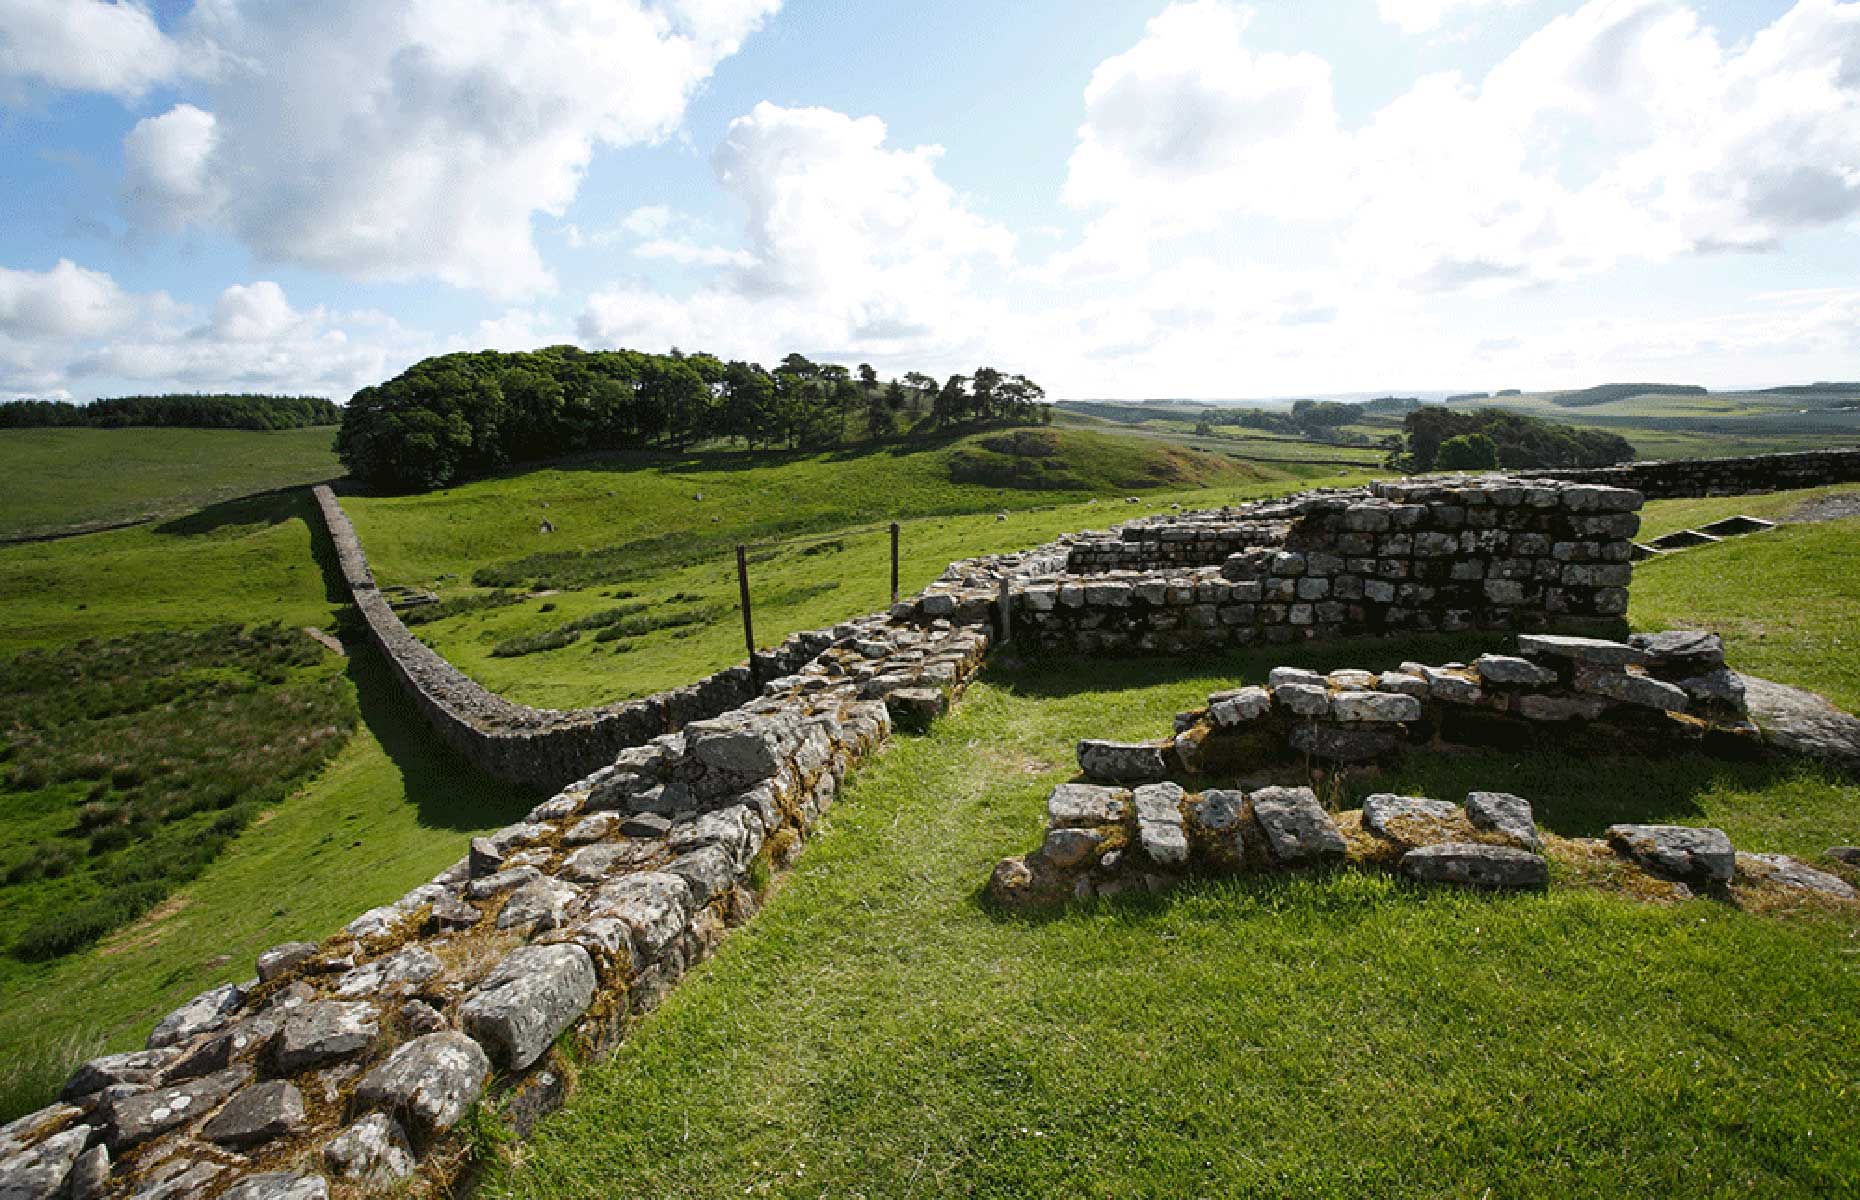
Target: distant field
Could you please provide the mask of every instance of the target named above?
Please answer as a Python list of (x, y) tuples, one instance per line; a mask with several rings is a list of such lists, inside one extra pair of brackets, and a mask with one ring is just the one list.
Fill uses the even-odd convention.
[(0, 429), (0, 538), (191, 512), (209, 504), (262, 491), (330, 479), (344, 473), (333, 452), (334, 428), (313, 428), (267, 432), (165, 428), (81, 429)]
[(1559, 404), (1562, 393), (1539, 393), (1454, 403), (1454, 408), (1502, 407), (1572, 424), (1604, 429), (1628, 438), (1643, 459), (1701, 457), (1808, 450), (1839, 445), (1860, 445), (1860, 408), (1842, 407), (1860, 403), (1860, 387), (1838, 387), (1822, 391), (1799, 389), (1783, 392), (1725, 392), (1701, 394), (1630, 394), (1601, 403)]

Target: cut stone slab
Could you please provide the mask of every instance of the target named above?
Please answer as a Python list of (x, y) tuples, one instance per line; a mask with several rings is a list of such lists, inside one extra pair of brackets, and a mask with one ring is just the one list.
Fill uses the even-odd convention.
[(618, 880), (602, 888), (593, 907), (598, 914), (619, 919), (631, 932), (634, 946), (641, 958), (656, 960), (688, 928), (692, 906), (690, 887), (682, 877), (663, 872), (641, 872)]
[(1655, 873), (1684, 882), (1727, 884), (1733, 877), (1735, 867), (1734, 850), (1728, 837), (1719, 829), (1668, 825), (1616, 824), (1606, 830), (1606, 839), (1615, 851), (1634, 860)]
[(1334, 822), (1310, 788), (1269, 787), (1250, 793), (1253, 812), (1273, 861), (1282, 865), (1290, 865), (1341, 860), (1346, 854), (1346, 845)]
[(132, 1051), (102, 1056), (90, 1060), (80, 1066), (67, 1081), (60, 1093), (60, 1100), (75, 1101), (117, 1084), (145, 1084), (154, 1082), (179, 1056), (179, 1049), (174, 1046), (155, 1050)]
[(247, 1082), (253, 1076), (250, 1067), (237, 1067), (183, 1084), (114, 1098), (103, 1105), (102, 1116), (108, 1144), (118, 1153), (201, 1117)]
[(438, 958), (422, 946), (411, 945), (393, 954), (353, 969), (343, 976), (335, 992), (338, 997), (350, 999), (386, 992), (403, 995), (410, 994), (420, 984), (440, 974), (443, 968)]
[(1419, 720), (1422, 715), (1422, 704), (1417, 698), (1403, 694), (1374, 691), (1346, 691), (1331, 697), (1329, 706), (1331, 718), (1346, 723), (1381, 724), (1401, 723)]
[(203, 1128), (202, 1135), (208, 1141), (236, 1147), (255, 1146), (301, 1130), (305, 1123), (305, 1110), (301, 1094), (295, 1086), (285, 1080), (267, 1080), (245, 1088), (233, 1096)]
[(236, 985), (226, 984), (204, 992), (171, 1013), (156, 1025), (147, 1042), (147, 1048), (156, 1049), (185, 1041), (222, 1024), (243, 999), (243, 990)]
[(1549, 658), (1567, 660), (1601, 666), (1647, 665), (1653, 658), (1645, 651), (1623, 643), (1599, 639), (1549, 634), (1522, 634), (1518, 639), (1520, 654), (1533, 659)]
[(889, 691), (884, 698), (893, 722), (900, 728), (912, 731), (924, 731), (948, 709), (948, 697), (942, 689), (925, 687), (901, 687)]
[(1680, 668), (1690, 671), (1703, 671), (1724, 665), (1724, 650), (1721, 638), (1715, 633), (1699, 630), (1670, 630), (1653, 633), (1640, 633), (1629, 636), (1629, 644), (1650, 654), (1658, 666)]
[(234, 1184), (221, 1194), (220, 1200), (329, 1200), (328, 1184), (321, 1176), (298, 1174), (290, 1172), (266, 1172), (250, 1176)]
[(1188, 844), (1180, 805), (1185, 796), (1183, 789), (1171, 782), (1138, 787), (1133, 794), (1138, 820), (1139, 844), (1151, 861), (1159, 866), (1174, 867), (1187, 863)]
[(1749, 717), (1758, 726), (1767, 742), (1786, 751), (1826, 761), (1855, 773), (1860, 773), (1860, 719), (1839, 709), (1815, 693), (1747, 675), (1741, 675)]
[(1330, 695), (1328, 687), (1320, 678), (1317, 683), (1289, 682), (1275, 686), (1273, 693), (1275, 702), (1284, 710), (1298, 716), (1317, 717), (1328, 715), (1330, 708)]
[(1210, 704), (1209, 712), (1215, 724), (1222, 728), (1231, 728), (1261, 718), (1269, 712), (1271, 704), (1271, 695), (1264, 687), (1250, 686), (1237, 690)]
[(371, 1113), (344, 1130), (327, 1144), (323, 1156), (326, 1167), (340, 1179), (376, 1187), (390, 1184), (409, 1175), (414, 1169), (414, 1157), (404, 1133), (396, 1122), (384, 1113)]
[(1518, 847), (1541, 853), (1542, 842), (1534, 823), (1533, 809), (1528, 801), (1513, 794), (1498, 792), (1475, 791), (1468, 794), (1464, 807), (1468, 819), (1475, 828), (1502, 836)]
[(1670, 712), (1685, 712), (1689, 704), (1689, 698), (1683, 688), (1656, 679), (1619, 670), (1579, 668), (1575, 675), (1574, 686), (1579, 692), (1602, 696), (1621, 703)]
[(1813, 892), (1844, 900), (1853, 900), (1860, 896), (1852, 886), (1836, 875), (1811, 867), (1788, 856), (1779, 854), (1759, 854), (1739, 852), (1735, 855), (1737, 869), (1743, 875), (1789, 889)]
[(1106, 838), (1097, 829), (1060, 827), (1047, 831), (1039, 855), (1048, 864), (1061, 870), (1070, 870), (1095, 859), (1099, 847)]
[(256, 961), (256, 970), (260, 982), (268, 982), (286, 973), (299, 964), (314, 956), (319, 949), (314, 943), (298, 941), (283, 943), (260, 954)]
[(1123, 743), (1103, 740), (1087, 739), (1079, 742), (1077, 752), (1080, 769), (1088, 778), (1104, 782), (1137, 783), (1160, 781), (1168, 775), (1163, 746), (1138, 743)]
[(512, 894), (499, 914), (496, 924), (499, 929), (527, 929), (534, 933), (555, 929), (564, 922), (570, 907), (580, 894), (574, 887), (560, 880), (545, 876), (527, 884)]
[(1492, 889), (1541, 889), (1548, 885), (1548, 865), (1542, 856), (1517, 848), (1474, 843), (1448, 842), (1419, 847), (1404, 854), (1398, 866), (1402, 874), (1419, 881)]
[(1677, 550), (1718, 543), (1720, 538), (1695, 530), (1688, 530), (1675, 531), (1650, 540), (1646, 544), (1655, 549), (1663, 551)]
[(1558, 677), (1556, 672), (1520, 657), (1485, 654), (1474, 660), (1473, 667), (1487, 683), (1518, 686), (1541, 686), (1555, 683)]
[(159, 1164), (140, 1180), (140, 1184), (130, 1196), (130, 1200), (192, 1200), (206, 1194), (214, 1182), (229, 1169), (225, 1166), (212, 1162), (200, 1162), (176, 1156)]
[(1516, 698), (1514, 711), (1526, 720), (1558, 722), (1595, 720), (1606, 710), (1608, 702), (1605, 698), (1591, 696), (1524, 695)]
[(366, 1002), (320, 1001), (303, 1006), (286, 1016), (277, 1034), (268, 1047), (268, 1058), (273, 1069), (279, 1074), (292, 1075), (306, 1069), (356, 1056), (373, 1044), (379, 1032), (375, 1007)]
[(1363, 827), (1374, 833), (1407, 848), (1455, 840), (1460, 828), (1461, 809), (1456, 804), (1427, 798), (1380, 793), (1366, 797), (1362, 810)]
[(427, 1035), (402, 1044), (381, 1064), (364, 1076), (354, 1093), (357, 1101), (364, 1106), (386, 1110), (419, 1137), (428, 1138), (454, 1127), (480, 1095), (490, 1072), (490, 1060), (476, 1041), (460, 1032), (447, 1031)]
[(1347, 762), (1363, 762), (1390, 756), (1402, 745), (1397, 734), (1382, 728), (1357, 725), (1342, 726), (1319, 723), (1299, 725), (1288, 735), (1288, 743), (1294, 749), (1319, 759)]
[(1130, 815), (1131, 793), (1126, 789), (1090, 784), (1068, 783), (1056, 786), (1047, 803), (1047, 820), (1050, 827), (1088, 827), (1122, 823)]
[(735, 868), (731, 855), (723, 846), (709, 845), (681, 856), (665, 866), (665, 873), (682, 878), (690, 889), (694, 906), (700, 908), (713, 898), (728, 892), (735, 882)]
[(79, 1126), (53, 1135), (33, 1147), (0, 1161), (0, 1196), (8, 1200), (53, 1200), (65, 1193), (67, 1181), (80, 1155), (84, 1153), (94, 1131), (87, 1126)]
[(462, 1028), (490, 1052), (502, 1067), (515, 1070), (527, 1068), (546, 1052), (556, 1036), (587, 1010), (597, 982), (594, 967), (585, 948), (571, 944), (521, 946), (507, 954), (459, 1009)]

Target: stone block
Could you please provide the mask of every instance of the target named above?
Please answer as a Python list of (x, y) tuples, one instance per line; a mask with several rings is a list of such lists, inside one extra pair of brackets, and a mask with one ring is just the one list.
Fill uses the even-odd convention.
[(1080, 769), (1090, 779), (1109, 782), (1134, 783), (1158, 781), (1166, 777), (1167, 769), (1163, 746), (1139, 743), (1123, 743), (1103, 740), (1087, 739), (1079, 742), (1077, 752)]
[(1465, 815), (1476, 829), (1501, 836), (1521, 848), (1541, 853), (1542, 843), (1534, 823), (1534, 813), (1528, 801), (1511, 793), (1475, 791), (1468, 794), (1465, 804)]
[(1084, 827), (1117, 824), (1127, 819), (1131, 811), (1131, 793), (1125, 789), (1067, 782), (1056, 787), (1047, 801), (1047, 822), (1052, 827)]
[(1734, 849), (1728, 837), (1716, 828), (1666, 825), (1617, 824), (1606, 829), (1606, 840), (1616, 852), (1635, 861), (1656, 874), (1688, 883), (1721, 884), (1731, 882), (1735, 869)]
[(1401, 873), (1420, 882), (1443, 883), (1497, 890), (1540, 889), (1548, 886), (1548, 865), (1542, 856), (1518, 848), (1474, 843), (1447, 842), (1418, 847), (1405, 853), (1398, 864)]
[(546, 1052), (556, 1036), (586, 1011), (596, 986), (596, 974), (588, 952), (577, 944), (524, 945), (506, 955), (459, 1009), (462, 1029), (488, 1050), (493, 1058), (506, 1069), (519, 1070), (529, 1067)]
[(1269, 787), (1253, 792), (1250, 797), (1254, 816), (1273, 861), (1282, 865), (1298, 865), (1339, 861), (1346, 855), (1346, 845), (1334, 822), (1309, 788)]
[(442, 1031), (418, 1037), (397, 1047), (387, 1059), (362, 1078), (355, 1092), (356, 1101), (365, 1107), (385, 1110), (417, 1137), (428, 1138), (453, 1128), (478, 1098), (490, 1073), (490, 1060), (481, 1046), (470, 1037), (455, 1031)]

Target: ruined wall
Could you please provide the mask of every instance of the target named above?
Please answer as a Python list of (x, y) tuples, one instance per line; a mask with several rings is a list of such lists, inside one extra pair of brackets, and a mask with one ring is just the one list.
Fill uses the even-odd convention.
[[(1631, 490), (1563, 481), (1484, 478), (1377, 482), (1361, 489), (1322, 491), (1210, 513), (1144, 519), (1110, 535), (1085, 535), (1032, 555), (958, 563), (921, 599), (924, 613), (985, 620), (1002, 578), (1009, 580), (1013, 634), (1051, 652), (1169, 652), (1343, 636), (1435, 631), (1584, 629), (1612, 622), (1626, 612), (1632, 535), (1638, 530), (1641, 496)], [(1064, 568), (1049, 570), (1063, 553)]]
[[(330, 489), (319, 485), (313, 490), (338, 558), (340, 569), (373, 644), (382, 652), (403, 687), (441, 737), (467, 760), (497, 778), (540, 789), (557, 787), (611, 763), (620, 751), (747, 702), (757, 694), (747, 664), (729, 668), (690, 684), (650, 696), (592, 709), (565, 711), (534, 709), (511, 702), (482, 687), (416, 638), (380, 594), (353, 528)], [(794, 672), (846, 634), (810, 630), (790, 637), (776, 649), (758, 654), (759, 677), (766, 680)]]
[(1547, 469), (1516, 472), (1523, 477), (1548, 478), (1629, 488), (1642, 492), (1648, 499), (1735, 495), (1779, 491), (1860, 481), (1860, 449), (1833, 449), (1809, 452), (1700, 459), (1649, 461), (1595, 469)]

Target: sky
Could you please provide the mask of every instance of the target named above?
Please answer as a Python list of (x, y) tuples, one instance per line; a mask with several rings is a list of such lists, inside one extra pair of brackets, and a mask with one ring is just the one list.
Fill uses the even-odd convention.
[(1860, 0), (1322, 0), (916, 0), (0, 0), (0, 399), (228, 389), (347, 397), (433, 353), (556, 345), (696, 350), (773, 365), (785, 354), (941, 376), (986, 365), (1031, 376), (1056, 397), (1235, 397), (1576, 387), (1622, 379), (1741, 387), (1860, 377)]

